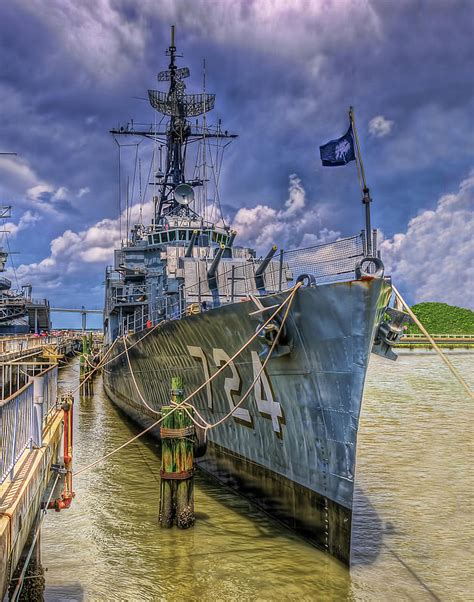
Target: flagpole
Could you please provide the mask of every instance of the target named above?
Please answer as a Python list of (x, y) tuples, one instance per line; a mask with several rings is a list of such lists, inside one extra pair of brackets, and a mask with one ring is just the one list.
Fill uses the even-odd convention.
[(356, 148), (356, 163), (358, 174), (359, 182), (363, 196), (362, 202), (365, 206), (365, 219), (366, 241), (366, 256), (372, 256), (372, 239), (371, 220), (370, 207), (371, 199), (368, 187), (366, 181), (364, 168), (361, 155), (360, 148), (355, 122), (355, 117), (352, 105), (349, 109), (349, 116), (353, 131)]

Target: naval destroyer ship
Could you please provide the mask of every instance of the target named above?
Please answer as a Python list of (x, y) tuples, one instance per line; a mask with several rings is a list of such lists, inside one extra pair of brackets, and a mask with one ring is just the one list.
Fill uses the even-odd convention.
[[(177, 53), (172, 30), (168, 69), (158, 74), (158, 80), (169, 87), (166, 91), (148, 90), (149, 102), (161, 119), (143, 130), (133, 123), (110, 131), (115, 136), (147, 137), (164, 155), (164, 162), (155, 173), (152, 222), (133, 224), (106, 273), (104, 332), (110, 360), (104, 369), (104, 385), (109, 398), (143, 428), (157, 422), (161, 406), (169, 403), (172, 376), (182, 376), (187, 395), (213, 376), (220, 366), (229, 364), (190, 401), (209, 424), (232, 412), (231, 418), (207, 432), (206, 451), (197, 461), (200, 467), (253, 500), (260, 507), (345, 563), (350, 563), (351, 521), (355, 473), (357, 433), (365, 378), (371, 351), (394, 360), (393, 344), (401, 334), (402, 314), (388, 306), (392, 288), (376, 248), (376, 231), (367, 231), (327, 244), (289, 250), (272, 249), (260, 258), (253, 249), (238, 245), (237, 233), (209, 212), (209, 183), (218, 179), (210, 172), (220, 164), (212, 149), (225, 147), (234, 136), (223, 129), (220, 120), (215, 128), (206, 123), (206, 114), (214, 108), (215, 96), (209, 93), (187, 94), (185, 83), (190, 69), (176, 66)], [(262, 325), (288, 296), (299, 282), (285, 324), (280, 313), (262, 329)], [(189, 175), (186, 168), (192, 145), (197, 145), (196, 160)], [(259, 330), (259, 334), (237, 358), (230, 359)], [(241, 395), (253, 384), (252, 394), (240, 405)], [(273, 346), (273, 352), (263, 372), (261, 367)], [(159, 426), (151, 431), (159, 438)]]

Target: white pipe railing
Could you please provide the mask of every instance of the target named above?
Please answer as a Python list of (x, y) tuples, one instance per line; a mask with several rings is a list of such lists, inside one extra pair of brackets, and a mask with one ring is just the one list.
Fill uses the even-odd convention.
[(14, 466), (25, 449), (32, 446), (33, 434), (33, 383), (30, 382), (4, 401), (0, 402), (0, 424), (1, 428), (0, 435), (1, 458), (0, 459), (0, 484), (9, 476), (13, 481), (14, 471)]
[(43, 428), (50, 412), (57, 402), (57, 387), (58, 367), (55, 365), (32, 377), (29, 382), (5, 400), (0, 402), (0, 485), (9, 476), (12, 481), (14, 477), (15, 465), (26, 448), (41, 447)]
[[(448, 340), (453, 339), (459, 339), (474, 340), (474, 334), (431, 334), (432, 339), (444, 339)], [(426, 339), (426, 335), (419, 333), (405, 333), (404, 339), (410, 338), (417, 339)]]

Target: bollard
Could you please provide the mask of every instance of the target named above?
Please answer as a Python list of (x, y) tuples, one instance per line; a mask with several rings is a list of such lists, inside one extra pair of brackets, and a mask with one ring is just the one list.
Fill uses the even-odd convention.
[[(170, 528), (175, 524), (180, 528), (186, 529), (194, 525), (195, 520), (194, 511), (194, 464), (193, 441), (194, 427), (191, 419), (184, 409), (179, 409), (172, 412), (174, 405), (162, 406), (163, 421), (161, 428), (161, 442), (162, 450), (159, 523), (163, 527)], [(180, 403), (183, 398), (182, 380), (175, 376), (172, 380), (172, 403), (175, 405)]]

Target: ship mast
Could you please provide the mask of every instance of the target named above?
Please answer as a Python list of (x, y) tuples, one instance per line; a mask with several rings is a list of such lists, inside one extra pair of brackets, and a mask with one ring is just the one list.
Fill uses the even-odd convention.
[(148, 90), (148, 96), (151, 106), (160, 113), (170, 117), (167, 127), (164, 131), (154, 131), (151, 125), (149, 130), (136, 130), (133, 124), (111, 130), (112, 135), (126, 135), (143, 136), (166, 145), (165, 169), (164, 174), (159, 176), (160, 194), (155, 207), (154, 224), (163, 224), (167, 217), (172, 215), (190, 217), (201, 217), (189, 206), (194, 198), (194, 187), (203, 186), (204, 179), (187, 180), (185, 174), (186, 154), (188, 143), (196, 141), (205, 141), (209, 138), (233, 138), (237, 136), (221, 130), (220, 125), (216, 128), (208, 127), (205, 121), (203, 125), (191, 125), (188, 118), (204, 115), (214, 108), (215, 95), (204, 92), (200, 94), (187, 94), (184, 79), (190, 76), (189, 67), (178, 67), (175, 60), (179, 57), (175, 43), (175, 26), (171, 26), (171, 41), (166, 53), (170, 60), (168, 70), (159, 72), (157, 78), (159, 82), (169, 82), (168, 92)]
[[(171, 180), (172, 191), (181, 183), (185, 183), (184, 166), (184, 155), (189, 131), (189, 127), (185, 119), (185, 85), (182, 80), (189, 75), (189, 71), (186, 67), (178, 71), (176, 64), (175, 26), (171, 26), (171, 40), (170, 45), (166, 53), (170, 58), (169, 70), (158, 73), (158, 81), (170, 80), (170, 85), (168, 95), (168, 101), (172, 107), (167, 136), (167, 145), (166, 168), (159, 206), (155, 220), (159, 217), (170, 193), (169, 186)], [(150, 103), (159, 111), (160, 106), (153, 91), (149, 91)]]

